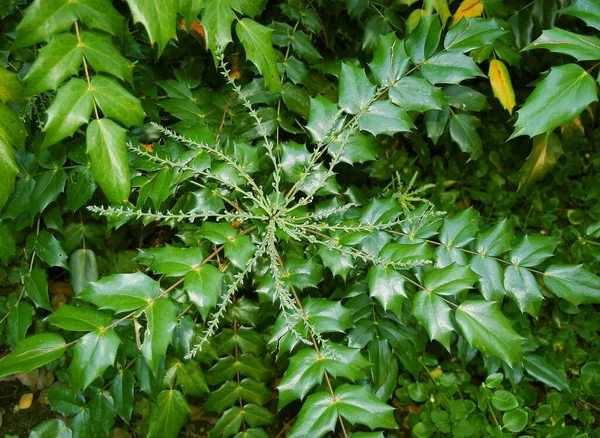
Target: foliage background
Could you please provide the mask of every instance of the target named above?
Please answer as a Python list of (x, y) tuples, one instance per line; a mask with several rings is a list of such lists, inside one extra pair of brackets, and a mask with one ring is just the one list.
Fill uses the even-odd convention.
[[(36, 397), (32, 436), (104, 436), (117, 433), (146, 436), (284, 436), (320, 436), (334, 429), (342, 436), (399, 436), (597, 436), (600, 371), (598, 340), (598, 279), (581, 274), (562, 294), (538, 278), (503, 300), (500, 321), (505, 340), (473, 339), (463, 327), (437, 334), (424, 320), (445, 320), (439, 308), (422, 317), (413, 307), (419, 288), (398, 289), (399, 277), (388, 280), (388, 296), (370, 286), (383, 276), (367, 249), (382, 242), (362, 242), (354, 259), (344, 250), (277, 235), (277, 249), (283, 258), (281, 289), (262, 280), (279, 268), (264, 260), (239, 285), (232, 305), (215, 307), (260, 243), (263, 221), (249, 222), (249, 238), (236, 237), (249, 220), (231, 209), (257, 207), (231, 188), (247, 175), (256, 180), (269, 203), (277, 201), (270, 188), (277, 168), (287, 190), (304, 177), (301, 164), (325, 143), (328, 153), (315, 166), (308, 213), (332, 209), (337, 214), (320, 217), (329, 227), (345, 224), (357, 233), (364, 231), (353, 219), (373, 215), (372, 225), (405, 216), (404, 208), (430, 219), (425, 199), (449, 214), (443, 229), (464, 234), (464, 249), (471, 252), (484, 237), (473, 224), (479, 211), (484, 231), (499, 223), (500, 257), (511, 258), (518, 247), (540, 261), (529, 266), (543, 271), (551, 264), (584, 264), (591, 273), (600, 271), (600, 203), (597, 91), (600, 11), (594, 1), (392, 1), (164, 1), (77, 1), (1, 1), (2, 31), (0, 39), (0, 237), (0, 339), (7, 353), (19, 348), (34, 352), (23, 363), (3, 353), (0, 375), (23, 371), (18, 378)], [(308, 320), (325, 335), (335, 353), (319, 368), (319, 353), (276, 337), (284, 314), (277, 302), (294, 286), (322, 320)], [(481, 298), (474, 265), (474, 255), (460, 251), (446, 277), (458, 282), (445, 297), (454, 303)], [(170, 293), (151, 318), (150, 311), (121, 320), (123, 308), (140, 309), (112, 295), (102, 301), (100, 286), (87, 286), (102, 277), (109, 290), (142, 297), (159, 287)], [(166, 216), (179, 210), (196, 213), (226, 211), (234, 225), (187, 223)], [(419, 284), (447, 265), (425, 251), (413, 257), (436, 262), (433, 272), (425, 265), (399, 270)], [(220, 147), (199, 157), (188, 152), (199, 146), (181, 145), (151, 121), (170, 128), (196, 142)], [(189, 360), (190, 351), (203, 338), (206, 322), (222, 308), (223, 316), (204, 352)], [(336, 132), (338, 108), (348, 119), (374, 106), (381, 106), (356, 126)], [(33, 410), (4, 411), (6, 434), (29, 434), (15, 426)], [(334, 136), (348, 142), (333, 176), (323, 171), (336, 160)], [(514, 358), (505, 347), (516, 341), (511, 332), (525, 337), (519, 344), (528, 359)], [(44, 358), (27, 339), (53, 343), (57, 349)], [(346, 402), (335, 412), (321, 402), (335, 393)], [(189, 266), (210, 257), (195, 279)], [(555, 237), (522, 245), (524, 235)], [(245, 169), (228, 174), (231, 165), (224, 157), (231, 157)], [(447, 243), (439, 229), (424, 237)], [(126, 209), (154, 212), (139, 220)], [(489, 69), (500, 61), (511, 75)], [(369, 90), (373, 85), (386, 92), (378, 99)], [(470, 348), (483, 343), (492, 357)], [(515, 240), (503, 221), (507, 216), (514, 227)], [(225, 255), (210, 256), (226, 242)], [(274, 146), (275, 163), (270, 163), (269, 141)], [(341, 237), (325, 227), (327, 238)], [(377, 328), (366, 324), (372, 314)]]

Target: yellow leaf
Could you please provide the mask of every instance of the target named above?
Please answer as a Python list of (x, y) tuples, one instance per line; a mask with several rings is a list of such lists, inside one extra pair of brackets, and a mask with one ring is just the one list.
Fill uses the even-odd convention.
[(504, 63), (495, 59), (490, 62), (489, 74), (488, 74), (494, 95), (498, 99), (502, 105), (511, 115), (515, 106), (515, 97), (510, 75)]
[(17, 407), (17, 410), (22, 410), (27, 409), (31, 406), (33, 399), (33, 393), (26, 393), (21, 396), (19, 403)]
[(463, 18), (470, 18), (477, 17), (481, 16), (484, 10), (484, 3), (480, 0), (463, 0), (459, 7), (454, 15), (452, 24), (455, 24)]

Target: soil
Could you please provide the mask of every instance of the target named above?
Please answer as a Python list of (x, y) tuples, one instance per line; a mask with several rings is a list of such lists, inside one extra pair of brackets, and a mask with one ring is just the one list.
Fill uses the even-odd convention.
[(27, 438), (31, 429), (43, 421), (55, 417), (48, 405), (44, 405), (38, 400), (39, 392), (35, 393), (33, 402), (29, 408), (21, 410), (16, 409), (23, 394), (31, 392), (30, 389), (22, 385), (18, 380), (0, 382), (0, 437), (15, 436), (22, 438)]

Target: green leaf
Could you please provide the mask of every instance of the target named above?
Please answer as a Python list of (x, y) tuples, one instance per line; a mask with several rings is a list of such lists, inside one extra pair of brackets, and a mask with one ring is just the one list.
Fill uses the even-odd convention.
[(509, 255), (510, 262), (515, 265), (527, 267), (534, 267), (540, 265), (543, 261), (552, 256), (555, 249), (558, 243), (556, 239), (544, 236), (533, 236), (525, 235), (513, 248)]
[(71, 331), (91, 331), (104, 328), (111, 324), (112, 318), (110, 314), (93, 309), (89, 307), (79, 307), (63, 304), (55, 311), (44, 320), (60, 328)]
[(180, 387), (184, 394), (194, 396), (201, 396), (209, 392), (209, 390), (201, 367), (199, 363), (195, 361), (190, 361), (186, 362), (178, 362), (176, 379), (177, 377), (177, 385)]
[(291, 259), (286, 261), (285, 268), (287, 272), (286, 281), (289, 281), (292, 285), (300, 290), (311, 288), (316, 288), (323, 279), (323, 268), (314, 257), (309, 259)]
[(77, 16), (85, 23), (88, 28), (98, 29), (122, 38), (125, 29), (124, 22), (124, 18), (115, 8), (110, 0), (79, 0), (69, 3), (74, 4)]
[(42, 333), (30, 337), (18, 342), (16, 347), (12, 352), (0, 359), (0, 377), (4, 377), (10, 375), (18, 373), (27, 373), (60, 357), (66, 349), (66, 345), (64, 340), (60, 335), (53, 333)]
[(245, 235), (237, 235), (236, 237), (231, 239), (226, 243), (224, 245), (224, 251), (225, 255), (231, 262), (235, 266), (240, 269), (244, 269), (246, 267), (246, 263), (251, 259), (255, 252), (256, 247), (252, 242), (249, 236)]
[(427, 330), (431, 340), (437, 340), (450, 352), (450, 343), (454, 327), (452, 321), (452, 312), (448, 304), (439, 296), (421, 289), (414, 297), (412, 307), (412, 313), (420, 324)]
[(505, 269), (504, 278), (504, 286), (509, 295), (515, 300), (521, 312), (526, 312), (535, 317), (538, 317), (542, 302), (544, 299), (541, 289), (532, 273), (523, 268), (513, 266), (509, 266)]
[(73, 358), (68, 370), (70, 377), (70, 383), (76, 388), (82, 390), (86, 388), (96, 379), (102, 376), (107, 368), (113, 365), (115, 361), (117, 351), (121, 341), (118, 335), (112, 330), (97, 329), (85, 335), (78, 341), (73, 349)]
[(124, 203), (129, 196), (131, 183), (127, 150), (125, 130), (109, 119), (99, 119), (91, 122), (87, 129), (86, 138), (87, 150), (92, 168), (92, 174), (109, 200), (116, 203)]
[(594, 0), (578, 0), (571, 5), (559, 10), (559, 13), (571, 15), (579, 18), (585, 21), (587, 25), (600, 30), (600, 5)]
[(160, 359), (166, 356), (167, 347), (171, 344), (173, 336), (173, 331), (177, 325), (176, 308), (168, 296), (151, 302), (145, 310), (145, 314), (147, 321), (147, 326), (144, 335), (144, 340), (140, 350), (149, 367), (155, 374), (157, 373)]
[(81, 66), (83, 58), (83, 52), (81, 47), (78, 43), (77, 37), (72, 34), (66, 33), (53, 36), (49, 44), (48, 44), (40, 50), (38, 56), (25, 77), (27, 94), (34, 95), (49, 90), (56, 90), (63, 81), (70, 76), (77, 74)]
[(30, 431), (29, 438), (72, 438), (72, 431), (66, 426), (64, 422), (58, 419), (49, 419), (51, 420), (46, 420), (36, 426)]
[(134, 22), (143, 24), (147, 31), (152, 44), (157, 43), (158, 57), (162, 52), (171, 38), (176, 38), (176, 21), (178, 9), (178, 0), (162, 0), (158, 2), (151, 0), (126, 0), (131, 10)]
[(466, 18), (460, 20), (458, 23), (450, 28), (447, 33), (444, 40), (444, 47), (449, 51), (454, 51), (467, 52), (491, 44), (498, 38), (507, 33), (495, 19)]
[(115, 46), (110, 36), (91, 31), (81, 32), (81, 40), (83, 44), (83, 51), (84, 55), (91, 66), (96, 72), (104, 72), (117, 77), (130, 83), (133, 83), (133, 66), (120, 52)]
[(433, 257), (429, 243), (424, 242), (422, 243), (413, 244), (391, 243), (386, 245), (379, 253), (379, 257), (400, 263), (408, 263), (412, 261), (431, 260)]
[(320, 95), (310, 99), (310, 105), (308, 122), (306, 128), (309, 132), (317, 144), (323, 144), (340, 129), (344, 119), (336, 104), (324, 97)]
[(205, 322), (210, 312), (217, 303), (222, 291), (223, 278), (223, 274), (220, 270), (213, 266), (208, 264), (204, 264), (191, 271), (185, 275), (184, 287), (191, 302), (195, 304)]
[(277, 58), (271, 42), (271, 33), (274, 31), (248, 18), (242, 18), (236, 25), (236, 33), (246, 52), (246, 56), (258, 69), (263, 76), (265, 84), (271, 93), (278, 93), (281, 89), (281, 85), (277, 67)]
[(550, 132), (534, 136), (532, 150), (520, 170), (518, 191), (526, 190), (531, 184), (543, 178), (547, 173), (553, 169), (560, 158), (564, 154), (561, 142), (558, 136)]
[(242, 14), (251, 16), (255, 16), (261, 13), (265, 8), (267, 0), (229, 0), (231, 7)]
[(494, 407), (502, 411), (509, 411), (518, 407), (518, 402), (515, 396), (511, 393), (505, 390), (497, 390), (493, 395), (491, 400)]
[(232, 240), (239, 233), (231, 224), (223, 222), (219, 223), (205, 221), (201, 226), (199, 231), (202, 236), (216, 245), (220, 245)]
[(453, 52), (451, 53), (439, 53), (431, 57), (422, 65), (420, 70), (424, 78), (433, 84), (437, 84), (441, 83), (448, 84), (457, 84), (463, 81), (477, 77), (485, 77), (485, 74), (481, 71), (472, 58), (463, 54)]
[(550, 265), (544, 273), (544, 281), (547, 287), (556, 295), (575, 305), (584, 304), (592, 304), (600, 302), (600, 278), (587, 270), (581, 265)]
[(59, 142), (65, 138), (73, 135), (81, 125), (88, 123), (94, 104), (92, 94), (87, 83), (83, 79), (72, 78), (69, 82), (62, 86), (58, 91), (55, 98), (47, 111), (48, 119), (43, 130), (45, 134), (42, 146), (49, 146)]
[(569, 55), (574, 57), (579, 61), (592, 61), (600, 59), (600, 39), (594, 36), (588, 36), (579, 34), (556, 28), (542, 31), (542, 35), (530, 44), (526, 46), (523, 50), (541, 49), (547, 49), (551, 52)]
[[(354, 132), (350, 134), (344, 146), (344, 148), (340, 156), (340, 161), (345, 162), (352, 165), (356, 163), (363, 163), (367, 161), (371, 161), (377, 159), (377, 152), (374, 143), (370, 137), (363, 134), (356, 129)], [(334, 157), (342, 144), (339, 141), (330, 143), (328, 147), (328, 152), (330, 156)]]
[(298, 417), (294, 425), (288, 438), (301, 438), (310, 437), (319, 438), (334, 430), (338, 419), (338, 410), (331, 394), (323, 392), (319, 392), (309, 396), (303, 404)]
[(129, 370), (120, 370), (115, 376), (112, 381), (111, 384), (110, 392), (113, 398), (115, 412), (125, 421), (130, 421), (134, 405), (134, 396), (135, 378), (133, 372)]
[(36, 307), (45, 309), (51, 311), (53, 310), (49, 302), (48, 287), (48, 281), (46, 275), (46, 271), (43, 269), (34, 267), (25, 278), (24, 284), (27, 295), (36, 305)]
[(512, 432), (517, 433), (522, 431), (527, 425), (528, 419), (528, 415), (526, 411), (522, 409), (514, 409), (503, 414), (502, 421), (505, 428)]
[(326, 371), (335, 378), (342, 377), (352, 381), (359, 379), (362, 375), (362, 370), (371, 365), (362, 355), (359, 349), (346, 347), (342, 345), (331, 342), (327, 344), (332, 350), (332, 357), (319, 353), (311, 348), (302, 349), (292, 356), (288, 367), (278, 386), (279, 396), (278, 410), (295, 400), (302, 400), (315, 385), (321, 384)]
[(439, 234), (440, 242), (449, 246), (459, 248), (464, 246), (475, 239), (476, 234), (479, 229), (479, 213), (473, 208), (469, 208), (454, 216), (445, 218), (444, 222)]
[(61, 386), (63, 385), (53, 388), (48, 391), (48, 402), (53, 411), (55, 411), (65, 416), (74, 416), (85, 408), (86, 401), (84, 395), (68, 386)]
[(551, 365), (539, 356), (532, 354), (524, 355), (523, 362), (524, 368), (526, 372), (537, 380), (560, 391), (569, 391), (569, 383), (564, 375), (560, 373)]
[(70, 264), (72, 273), (71, 284), (76, 295), (85, 289), (90, 283), (99, 279), (98, 267), (95, 253), (92, 250), (83, 248), (73, 252), (70, 257)]
[(471, 346), (478, 349), (484, 354), (496, 357), (511, 365), (519, 361), (521, 356), (521, 337), (512, 328), (510, 322), (501, 312), (496, 302), (482, 301), (469, 301), (462, 302), (455, 313), (456, 321), (463, 334)]
[[(156, 273), (174, 277), (180, 277), (199, 267), (204, 258), (201, 247), (192, 247), (190, 248), (167, 245), (159, 248), (140, 249), (137, 258), (138, 262), (146, 266)], [(205, 222), (203, 225), (209, 223)]]
[(414, 123), (406, 111), (394, 105), (388, 100), (373, 102), (368, 110), (359, 120), (359, 128), (369, 132), (374, 135), (384, 134), (392, 137), (396, 132), (407, 132), (415, 128)]
[(381, 305), (385, 311), (390, 310), (399, 318), (401, 318), (401, 310), (403, 301), (407, 296), (404, 287), (405, 280), (403, 276), (391, 268), (379, 265), (375, 265), (368, 270), (367, 281), (369, 286), (370, 296), (376, 299)]
[(480, 276), (480, 290), (485, 299), (489, 301), (501, 301), (506, 293), (504, 286), (504, 273), (499, 262), (490, 257), (484, 256), (474, 256), (471, 261), (470, 265), (472, 270)]
[(79, 298), (94, 304), (101, 309), (107, 309), (112, 310), (118, 313), (136, 310), (148, 304), (160, 294), (160, 284), (146, 275), (140, 272), (132, 274), (117, 274), (106, 277), (96, 282), (92, 282), (84, 291), (79, 294)]
[(1, 211), (15, 187), (15, 181), (16, 175), (20, 172), (14, 158), (14, 151), (13, 147), (4, 141), (2, 137), (0, 137), (0, 209)]
[(13, 48), (26, 47), (40, 42), (47, 41), (55, 34), (69, 30), (77, 17), (72, 2), (65, 0), (36, 0), (24, 11), (24, 15), (17, 28), (17, 35)]
[(455, 295), (465, 290), (472, 288), (474, 284), (480, 277), (472, 271), (469, 266), (463, 266), (452, 264), (444, 268), (434, 270), (425, 275), (422, 283), (429, 293), (434, 293), (440, 295)]
[(476, 160), (482, 154), (482, 141), (476, 129), (477, 120), (474, 116), (467, 114), (452, 114), (450, 120), (449, 129), (453, 141), (456, 142), (462, 151), (470, 154), (470, 160)]
[(334, 404), (337, 408), (338, 412), (341, 416), (352, 424), (362, 424), (372, 429), (379, 428), (397, 429), (397, 424), (394, 417), (394, 408), (388, 405), (370, 393), (366, 386), (355, 386), (346, 384), (339, 387), (335, 390), (335, 400)]
[(547, 77), (542, 80), (528, 98), (525, 104), (518, 112), (518, 119), (510, 139), (518, 136), (525, 135), (532, 137), (552, 130), (559, 126), (572, 120), (577, 116), (592, 102), (597, 100), (595, 81), (583, 68), (575, 64), (567, 64), (561, 66), (553, 67)]
[(342, 63), (339, 79), (339, 95), (338, 106), (348, 114), (356, 114), (366, 109), (374, 98), (376, 87), (368, 80), (364, 69), (356, 67), (347, 63)]
[(114, 119), (120, 122), (127, 127), (134, 126), (142, 126), (145, 114), (138, 98), (131, 94), (114, 79), (99, 75), (96, 75), (91, 82), (94, 99), (106, 117)]
[(378, 84), (385, 87), (392, 85), (399, 80), (408, 70), (410, 63), (410, 59), (404, 47), (403, 41), (398, 39), (393, 32), (383, 35), (379, 37), (377, 46), (374, 53), (372, 62), (369, 65), (370, 70)]
[(420, 64), (431, 56), (436, 50), (440, 40), (441, 34), (441, 24), (437, 14), (429, 16), (421, 16), (417, 26), (408, 36), (405, 40), (405, 48), (407, 53), (412, 59), (415, 64)]
[(479, 233), (475, 243), (476, 251), (483, 256), (496, 257), (506, 252), (511, 248), (511, 244), (514, 238), (514, 231), (511, 222), (505, 218), (489, 229), (484, 232)]
[(4, 103), (0, 103), (0, 144), (4, 144), (5, 147), (12, 146), (18, 149), (24, 150), (25, 146), (25, 140), (27, 136), (27, 132), (24, 124), (19, 117), (17, 113)]
[(21, 301), (16, 303), (8, 315), (6, 327), (7, 327), (7, 336), (11, 343), (15, 343), (24, 339), (25, 339), (28, 330), (32, 323), (32, 319), (35, 312), (32, 306), (27, 301)]
[(349, 328), (353, 326), (353, 320), (350, 311), (342, 305), (339, 301), (335, 302), (331, 302), (321, 298), (309, 298), (303, 301), (303, 307), (308, 316), (310, 321), (318, 332), (337, 332), (342, 333)]
[(66, 263), (67, 255), (60, 242), (51, 233), (44, 229), (38, 236), (35, 245), (35, 249), (38, 256), (47, 264), (52, 267), (61, 267), (68, 270), (69, 268)]
[(205, 28), (206, 40), (206, 48), (212, 52), (215, 63), (217, 66), (217, 53), (224, 50), (227, 45), (232, 41), (231, 26), (233, 21), (236, 17), (231, 8), (229, 0), (213, 0), (202, 12), (200, 24)]
[(151, 411), (148, 423), (148, 438), (175, 438), (179, 436), (179, 432), (186, 422), (189, 414), (191, 412), (184, 395), (180, 391), (174, 390), (164, 390), (157, 395), (157, 402), (152, 404)]
[[(16, 253), (16, 248), (15, 237), (13, 233), (13, 229), (7, 225), (0, 225), (0, 263), (6, 264), (10, 258), (12, 258)], [(1, 203), (0, 205), (0, 211), (2, 208)], [(2, 184), (0, 181), (0, 186)]]
[(442, 90), (432, 85), (424, 79), (408, 76), (401, 79), (390, 88), (389, 93), (389, 97), (393, 103), (408, 111), (415, 111), (424, 112), (428, 110), (435, 109), (440, 110), (444, 108), (447, 104), (444, 98)]
[(0, 101), (20, 105), (25, 102), (25, 87), (19, 78), (17, 74), (10, 71), (3, 67), (0, 67)]

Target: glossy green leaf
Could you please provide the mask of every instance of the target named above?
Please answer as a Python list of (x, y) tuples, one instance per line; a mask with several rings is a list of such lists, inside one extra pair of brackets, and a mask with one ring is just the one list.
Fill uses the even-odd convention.
[(315, 257), (309, 259), (293, 259), (286, 261), (285, 266), (287, 272), (286, 279), (288, 281), (295, 287), (300, 290), (311, 288), (316, 288), (323, 278), (323, 269)]
[(84, 248), (76, 250), (72, 253), (69, 259), (72, 274), (71, 283), (74, 293), (78, 294), (86, 288), (90, 283), (99, 279), (99, 273), (97, 261), (95, 253), (89, 249)]
[(566, 300), (574, 305), (600, 303), (600, 278), (587, 270), (581, 265), (550, 265), (544, 273), (544, 281), (546, 285), (555, 295)]
[(472, 288), (474, 284), (480, 277), (472, 271), (469, 266), (462, 266), (453, 264), (441, 269), (436, 269), (425, 275), (422, 284), (426, 288), (428, 293), (434, 293), (440, 295), (455, 295), (465, 290)]
[(136, 259), (142, 264), (146, 266), (154, 272), (159, 274), (163, 274), (167, 276), (180, 277), (199, 267), (204, 258), (201, 247), (192, 247), (190, 248), (167, 245), (159, 248), (140, 249)]
[[(176, 373), (177, 384), (181, 389), (184, 394), (194, 396), (201, 396), (209, 392), (209, 389), (207, 385), (203, 371), (198, 362), (194, 361), (190, 361), (186, 362), (179, 362), (177, 368), (177, 375)], [(269, 392), (269, 398), (270, 396), (270, 390)]]
[(522, 431), (527, 425), (528, 419), (528, 415), (526, 411), (522, 409), (514, 409), (503, 414), (502, 421), (505, 428), (512, 432), (517, 433)]
[(335, 378), (341, 377), (354, 381), (362, 377), (362, 371), (371, 364), (361, 355), (360, 350), (333, 343), (329, 343), (332, 353), (331, 357), (317, 352), (311, 348), (302, 349), (293, 355), (286, 371), (278, 386), (279, 394), (278, 410), (295, 400), (303, 399), (314, 386), (322, 383), (325, 371)]
[(429, 260), (433, 259), (433, 255), (429, 244), (425, 242), (421, 243), (413, 244), (389, 243), (380, 252), (379, 257), (400, 263), (408, 263), (412, 261)]
[(537, 380), (547, 385), (562, 391), (569, 391), (569, 383), (564, 375), (538, 355), (532, 354), (528, 354), (524, 356), (523, 361), (524, 368), (526, 372)]
[(61, 83), (67, 78), (78, 73), (82, 63), (83, 57), (83, 51), (79, 44), (76, 36), (68, 33), (54, 35), (49, 44), (42, 48), (33, 64), (24, 79), (26, 86), (27, 93), (30, 95), (38, 94), (48, 90), (56, 90)]
[(35, 245), (36, 253), (44, 262), (50, 266), (61, 267), (68, 270), (69, 268), (66, 263), (67, 257), (67, 253), (63, 248), (60, 241), (59, 242), (53, 234), (46, 230), (43, 230), (38, 236)]
[(424, 112), (432, 109), (441, 110), (447, 105), (440, 88), (435, 87), (425, 80), (420, 78), (416, 78), (412, 76), (408, 76), (401, 79), (390, 88), (389, 92), (389, 96), (392, 102), (397, 105), (408, 111), (415, 111)]
[(117, 77), (130, 83), (133, 83), (133, 66), (120, 52), (115, 46), (110, 36), (92, 31), (85, 31), (81, 33), (81, 39), (83, 46), (83, 52), (86, 59), (94, 70), (99, 73), (100, 72), (107, 73)]
[(575, 64), (567, 64), (552, 68), (548, 76), (538, 83), (534, 91), (528, 98), (525, 104), (518, 112), (519, 116), (513, 133), (510, 138), (525, 135), (532, 137), (552, 130), (559, 126), (572, 120), (577, 116), (592, 102), (597, 100), (595, 80), (583, 68)]
[(337, 406), (333, 401), (331, 394), (324, 392), (320, 392), (310, 395), (302, 406), (300, 413), (288, 438), (303, 438), (308, 436), (318, 438), (334, 431), (338, 418), (338, 411)]
[(118, 313), (136, 310), (148, 304), (160, 294), (160, 284), (141, 272), (131, 274), (115, 274), (92, 283), (77, 297), (94, 304), (101, 309), (107, 309), (112, 310)]
[(543, 261), (552, 256), (555, 249), (558, 243), (556, 239), (544, 236), (532, 236), (526, 235), (517, 243), (513, 247), (509, 254), (509, 261), (515, 265), (529, 267), (534, 267), (540, 265)]
[(309, 319), (318, 332), (343, 332), (353, 325), (353, 321), (350, 311), (339, 302), (332, 302), (319, 298), (307, 298), (303, 303), (303, 307), (305, 311), (309, 315)]
[(17, 113), (3, 102), (0, 105), (0, 145), (4, 145), (6, 147), (12, 146), (23, 151), (25, 147), (25, 140), (27, 136), (27, 132), (24, 124), (19, 117)]
[(97, 75), (91, 81), (94, 99), (102, 111), (105, 117), (117, 120), (127, 127), (142, 125), (145, 115), (139, 99), (130, 93), (113, 78)]
[(50, 419), (42, 422), (36, 426), (30, 431), (29, 438), (72, 438), (72, 431), (65, 424), (62, 420), (56, 419)]
[(167, 347), (172, 343), (173, 331), (177, 324), (176, 311), (177, 309), (171, 300), (168, 296), (152, 301), (145, 310), (147, 325), (144, 334), (144, 340), (140, 350), (149, 367), (153, 373), (157, 374), (160, 359), (166, 356)]
[(512, 328), (510, 322), (501, 312), (496, 302), (482, 301), (469, 301), (462, 302), (455, 313), (456, 321), (458, 326), (470, 345), (479, 350), (484, 354), (496, 357), (510, 364), (518, 362), (521, 356), (521, 338)]
[(3, 208), (14, 189), (15, 185), (15, 178), (19, 171), (14, 158), (14, 150), (12, 146), (7, 143), (0, 137), (0, 210)]
[(559, 137), (551, 132), (548, 132), (534, 137), (532, 151), (525, 161), (520, 171), (519, 185), (518, 190), (521, 191), (527, 189), (533, 183), (541, 179), (554, 168), (558, 161), (564, 153)]
[(110, 0), (77, 0), (79, 1), (69, 3), (73, 4), (77, 15), (88, 28), (98, 29), (121, 38), (125, 28), (125, 22), (124, 18), (115, 8)]
[(453, 141), (456, 142), (462, 151), (470, 154), (470, 159), (473, 160), (477, 159), (482, 153), (482, 141), (476, 129), (477, 123), (475, 117), (467, 114), (453, 114), (450, 118), (449, 129)]
[(81, 79), (73, 78), (59, 89), (55, 98), (47, 111), (48, 119), (43, 130), (45, 134), (42, 146), (50, 146), (60, 141), (65, 138), (73, 135), (81, 125), (88, 123), (93, 107), (93, 96), (87, 83)]
[(481, 71), (472, 58), (463, 54), (453, 52), (447, 53), (442, 52), (431, 57), (422, 65), (420, 70), (424, 78), (433, 84), (437, 84), (441, 83), (448, 84), (457, 84), (463, 81), (477, 77), (485, 77), (485, 74)]
[(134, 398), (135, 376), (131, 370), (120, 370), (120, 372), (115, 375), (111, 383), (110, 392), (113, 398), (115, 411), (124, 421), (130, 421), (134, 405)]
[(374, 135), (384, 134), (392, 137), (396, 132), (408, 132), (416, 127), (409, 115), (402, 109), (394, 105), (388, 100), (373, 102), (368, 110), (359, 120), (359, 128), (369, 132)]
[(26, 301), (20, 301), (13, 306), (6, 320), (7, 336), (8, 340), (13, 344), (23, 340), (26, 336), (30, 326), (32, 325), (34, 312), (33, 307)]
[(112, 330), (97, 329), (85, 335), (78, 341), (73, 349), (73, 358), (68, 370), (70, 378), (69, 381), (74, 387), (82, 390), (86, 388), (96, 379), (102, 376), (107, 368), (113, 365), (115, 361), (117, 351), (121, 341), (118, 335)]
[(407, 53), (412, 59), (415, 64), (419, 64), (431, 57), (436, 50), (440, 41), (441, 33), (441, 24), (437, 15), (421, 16), (417, 26), (408, 36), (404, 42), (405, 48)]
[(401, 314), (402, 303), (407, 296), (404, 287), (405, 279), (401, 274), (390, 268), (379, 265), (375, 265), (368, 270), (367, 281), (369, 286), (370, 296), (376, 299), (387, 312), (388, 309), (400, 318)]
[(10, 71), (3, 67), (0, 67), (0, 101), (8, 103), (23, 104), (25, 100), (25, 87), (16, 73)]
[(526, 312), (535, 317), (539, 315), (540, 308), (544, 298), (542, 294), (541, 289), (532, 273), (523, 268), (513, 266), (509, 266), (505, 269), (504, 278), (504, 286), (509, 295), (515, 300), (521, 312)]
[(574, 33), (558, 28), (551, 28), (543, 31), (541, 36), (522, 50), (542, 49), (546, 49), (551, 52), (569, 55), (574, 57), (579, 61), (592, 61), (600, 59), (600, 38)]
[(437, 340), (449, 351), (452, 334), (454, 327), (452, 321), (452, 312), (449, 305), (445, 302), (443, 298), (433, 293), (428, 292), (424, 290), (420, 290), (413, 299), (412, 308), (412, 313), (420, 324), (426, 329), (431, 340)]
[(44, 320), (57, 327), (71, 331), (92, 331), (106, 327), (111, 323), (112, 319), (111, 315), (105, 312), (102, 312), (89, 307), (79, 307), (63, 304), (55, 311)]
[(271, 42), (271, 33), (274, 31), (248, 18), (243, 18), (236, 23), (236, 33), (245, 50), (247, 58), (254, 63), (264, 78), (265, 84), (271, 93), (276, 93), (281, 91), (281, 85), (277, 67), (277, 58)]
[(17, 343), (16, 347), (12, 352), (0, 359), (0, 378), (17, 373), (27, 373), (60, 357), (66, 349), (66, 345), (64, 340), (60, 335), (48, 332), (31, 336)]
[(322, 96), (318, 96), (310, 99), (310, 106), (308, 122), (306, 128), (312, 136), (314, 141), (319, 144), (326, 142), (332, 136), (341, 128), (341, 124), (344, 120), (336, 104)]
[(51, 311), (53, 310), (49, 302), (48, 287), (48, 281), (45, 270), (36, 267), (31, 270), (25, 278), (25, 291), (27, 295), (36, 305), (36, 307), (45, 309)]
[(32, 45), (39, 42), (48, 41), (54, 35), (69, 30), (77, 17), (71, 2), (67, 0), (35, 0), (25, 11), (24, 16), (17, 29), (17, 35), (15, 43), (15, 47), (24, 47)]
[(579, 18), (585, 21), (587, 25), (593, 27), (598, 30), (600, 30), (600, 5), (594, 0), (577, 0), (571, 5), (564, 8), (559, 11), (562, 14), (568, 14)]
[(178, 8), (178, 0), (161, 0), (159, 3), (152, 0), (126, 0), (132, 14), (134, 22), (143, 24), (149, 36), (152, 44), (156, 44), (159, 57), (171, 38), (176, 38), (176, 20)]
[(184, 287), (191, 302), (195, 304), (204, 320), (206, 320), (210, 312), (217, 303), (222, 291), (223, 274), (220, 270), (213, 266), (208, 264), (204, 264), (189, 272), (185, 276)]
[(131, 183), (127, 150), (125, 130), (109, 119), (99, 119), (91, 122), (87, 129), (86, 137), (88, 153), (92, 167), (92, 174), (109, 200), (116, 203), (124, 203), (129, 196)]
[(518, 402), (515, 396), (511, 393), (505, 390), (498, 390), (494, 392), (491, 402), (492, 401), (494, 407), (502, 411), (509, 411), (518, 407)]
[(494, 226), (484, 231), (479, 233), (475, 245), (477, 252), (483, 256), (496, 257), (508, 251), (511, 247), (512, 242), (514, 238), (514, 231), (511, 222), (507, 219), (503, 219)]
[(179, 436), (179, 432), (186, 422), (189, 414), (191, 412), (184, 395), (179, 391), (170, 389), (162, 391), (158, 394), (156, 403), (152, 404), (148, 427), (148, 438), (175, 438)]
[(479, 214), (474, 208), (470, 208), (452, 217), (448, 217), (444, 219), (443, 225), (440, 231), (440, 242), (446, 245), (459, 248), (464, 246), (468, 243), (475, 239), (475, 235), (479, 229)]
[(216, 65), (217, 63), (217, 53), (224, 50), (227, 45), (233, 41), (231, 32), (232, 22), (236, 17), (231, 8), (229, 0), (216, 0), (210, 3), (210, 7), (206, 7), (202, 12), (200, 22), (205, 29), (206, 37), (206, 46), (212, 53)]
[(342, 63), (339, 79), (339, 95), (338, 106), (347, 113), (352, 114), (356, 114), (367, 109), (375, 95), (376, 88), (368, 79), (364, 70), (346, 63)]
[(498, 38), (507, 33), (495, 19), (467, 18), (463, 18), (455, 25), (450, 28), (447, 33), (444, 40), (444, 47), (449, 51), (454, 51), (467, 52), (491, 44)]
[(403, 41), (398, 39), (393, 32), (379, 37), (377, 46), (374, 53), (372, 62), (369, 65), (370, 70), (378, 84), (386, 87), (392, 85), (399, 80), (409, 69), (410, 59), (405, 50)]
[(491, 301), (501, 301), (506, 293), (504, 286), (504, 273), (501, 264), (496, 260), (490, 257), (484, 256), (474, 256), (471, 261), (470, 264), (471, 269), (480, 277), (479, 281), (481, 293), (486, 300)]

